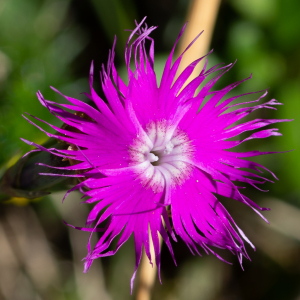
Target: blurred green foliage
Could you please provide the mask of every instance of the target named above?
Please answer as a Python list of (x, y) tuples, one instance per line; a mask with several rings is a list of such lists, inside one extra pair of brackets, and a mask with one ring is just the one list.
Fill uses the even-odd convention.
[(1, 147), (0, 164), (4, 163), (19, 149), (26, 150), (30, 149), (18, 139), (25, 136), (39, 142), (45, 141), (46, 137), (38, 130), (29, 125), (20, 115), (26, 111), (52, 122), (58, 123), (36, 100), (35, 92), (42, 90), (46, 97), (53, 97), (53, 93), (49, 93), (48, 85), (52, 85), (61, 88), (73, 82), (76, 78), (70, 74), (70, 64), (86, 44), (86, 40), (80, 28), (67, 19), (70, 2), (69, 0), (57, 1), (31, 1), (13, 0), (11, 1), (2, 1), (0, 11), (0, 64), (1, 68), (0, 81), (0, 137)]
[(284, 123), (277, 125), (284, 136), (277, 138), (272, 138), (268, 141), (258, 141), (259, 147), (269, 151), (274, 148), (278, 151), (294, 150), (293, 152), (283, 155), (277, 155), (273, 157), (264, 157), (262, 162), (270, 167), (278, 175), (280, 182), (271, 188), (276, 196), (300, 205), (300, 187), (297, 172), (300, 168), (299, 154), (300, 142), (299, 130), (300, 126), (300, 71), (300, 57), (299, 53), (300, 47), (299, 15), (300, 3), (296, 1), (273, 0), (261, 1), (246, 0), (242, 1), (234, 0), (230, 2), (237, 16), (235, 20), (230, 24), (226, 48), (226, 56), (233, 60), (238, 59), (235, 69), (237, 79), (253, 74), (253, 78), (243, 85), (243, 91), (258, 90), (269, 88), (269, 95), (285, 105), (279, 108), (277, 112), (263, 112), (269, 117), (295, 120), (291, 123)]

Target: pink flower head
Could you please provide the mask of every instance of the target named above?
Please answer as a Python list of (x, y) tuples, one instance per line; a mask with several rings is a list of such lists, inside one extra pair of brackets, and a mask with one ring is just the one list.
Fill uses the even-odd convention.
[[(185, 28), (182, 29), (166, 63), (160, 85), (158, 85), (154, 69), (154, 41), (149, 35), (156, 28), (145, 25), (144, 19), (130, 34), (125, 50), (125, 60), (128, 71), (128, 87), (120, 78), (114, 65), (114, 44), (108, 59), (107, 67), (102, 66), (101, 81), (106, 100), (102, 100), (93, 89), (93, 63), (89, 75), (91, 93), (86, 96), (95, 104), (95, 108), (79, 100), (64, 95), (71, 104), (61, 104), (45, 100), (40, 92), (37, 93), (38, 99), (49, 111), (66, 124), (62, 129), (35, 118), (55, 129), (59, 134), (44, 133), (70, 145), (67, 150), (49, 149), (25, 140), (29, 144), (72, 162), (70, 166), (60, 167), (67, 171), (74, 171), (73, 175), (62, 175), (81, 178), (80, 183), (70, 190), (80, 189), (88, 199), (84, 202), (95, 204), (87, 219), (87, 226), (79, 229), (92, 232), (103, 231), (102, 235), (93, 250), (88, 242), (88, 252), (84, 264), (84, 272), (88, 271), (94, 259), (115, 254), (133, 233), (135, 242), (136, 262), (135, 269), (131, 282), (131, 288), (141, 258), (143, 245), (150, 262), (153, 258), (150, 253), (149, 238), (151, 234), (155, 251), (155, 260), (160, 274), (160, 254), (159, 233), (167, 246), (175, 262), (170, 237), (176, 242), (176, 235), (180, 236), (192, 252), (200, 255), (199, 248), (224, 260), (214, 252), (213, 247), (229, 250), (236, 255), (242, 265), (242, 256), (249, 258), (245, 248), (244, 240), (254, 247), (214, 194), (231, 198), (249, 206), (265, 220), (258, 210), (265, 210), (240, 192), (241, 187), (234, 185), (235, 181), (249, 184), (258, 189), (257, 185), (269, 180), (257, 174), (263, 169), (275, 175), (260, 164), (243, 159), (249, 157), (273, 153), (256, 151), (244, 152), (235, 152), (227, 150), (251, 139), (282, 135), (275, 128), (261, 129), (268, 125), (289, 120), (267, 119), (257, 119), (233, 125), (259, 108), (275, 109), (273, 105), (282, 105), (275, 100), (249, 107), (238, 108), (239, 105), (258, 103), (268, 92), (255, 101), (231, 104), (243, 95), (226, 98), (227, 93), (247, 79), (232, 84), (218, 91), (211, 91), (217, 80), (233, 67), (232, 63), (226, 66), (218, 65), (206, 71), (207, 61), (198, 76), (185, 87), (183, 86), (194, 69), (205, 57), (195, 60), (174, 80), (183, 54), (172, 64), (172, 59), (176, 45)], [(246, 131), (258, 130), (243, 140), (231, 140)], [(208, 76), (213, 73), (217, 74), (206, 83), (195, 97), (195, 92)], [(120, 234), (115, 251), (109, 249), (110, 243)], [(132, 60), (136, 64), (133, 71), (129, 65)], [(145, 46), (147, 39), (151, 45), (148, 51)], [(198, 110), (205, 98), (206, 103)]]

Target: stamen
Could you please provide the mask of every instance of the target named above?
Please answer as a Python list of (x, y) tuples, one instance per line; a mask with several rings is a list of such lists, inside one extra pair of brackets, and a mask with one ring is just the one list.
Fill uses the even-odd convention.
[(166, 145), (164, 151), (165, 154), (170, 154), (172, 151), (174, 147), (174, 145), (170, 140)]
[(154, 162), (159, 160), (158, 156), (157, 156), (154, 154), (150, 152), (147, 154), (147, 159), (148, 159), (150, 163)]

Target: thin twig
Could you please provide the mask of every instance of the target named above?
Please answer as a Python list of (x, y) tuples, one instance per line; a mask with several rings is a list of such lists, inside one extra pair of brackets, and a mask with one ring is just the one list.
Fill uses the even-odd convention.
[[(196, 40), (191, 48), (187, 50), (181, 61), (179, 68), (177, 72), (177, 76), (191, 63), (195, 60), (207, 54), (210, 45), (214, 27), (218, 12), (221, 0), (193, 0), (190, 5), (189, 10), (187, 17), (188, 24), (183, 36), (180, 42), (179, 53), (180, 55), (193, 40), (202, 30), (204, 31), (200, 38)], [(193, 79), (198, 75), (202, 66), (199, 63), (185, 84), (185, 86)]]
[[(182, 53), (191, 41), (204, 29), (204, 34), (193, 45), (186, 53), (183, 57), (177, 72), (177, 76), (193, 61), (206, 54), (207, 51), (210, 44), (212, 35), (221, 0), (193, 0), (191, 2), (187, 17), (188, 25), (181, 40), (181, 41), (178, 53)], [(151, 300), (151, 291), (156, 278), (157, 268), (155, 263), (153, 263), (153, 269), (148, 259), (143, 251), (139, 277), (139, 283), (136, 300)], [(200, 70), (201, 66), (199, 63), (186, 83), (186, 85), (194, 78), (196, 77)], [(152, 242), (150, 238), (151, 257), (154, 257), (154, 251)], [(163, 240), (160, 237), (160, 246)]]

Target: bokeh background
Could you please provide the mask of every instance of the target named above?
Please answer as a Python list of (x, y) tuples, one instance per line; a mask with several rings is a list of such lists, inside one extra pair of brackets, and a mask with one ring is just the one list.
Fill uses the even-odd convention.
[[(277, 124), (284, 136), (249, 141), (239, 150), (283, 151), (295, 149), (293, 152), (260, 157), (255, 160), (273, 170), (280, 180), (274, 184), (265, 184), (268, 193), (261, 193), (247, 186), (246, 193), (262, 206), (272, 207), (272, 211), (263, 213), (270, 220), (270, 225), (266, 224), (250, 209), (232, 200), (221, 199), (239, 225), (258, 249), (254, 252), (248, 247), (252, 262), (245, 261), (243, 272), (236, 258), (225, 251), (221, 253), (224, 258), (232, 262), (232, 267), (212, 256), (194, 257), (182, 242), (174, 243), (174, 251), (179, 267), (175, 267), (167, 248), (162, 250), (162, 286), (157, 280), (152, 292), (154, 299), (227, 300), (300, 299), (300, 186), (299, 182), (300, 108), (300, 23), (299, 18), (300, 4), (299, 0), (223, 0), (221, 5), (214, 31), (211, 47), (215, 50), (209, 57), (210, 65), (221, 62), (229, 63), (238, 60), (234, 68), (221, 79), (217, 88), (252, 75), (254, 76), (235, 90), (237, 94), (269, 88), (268, 100), (274, 98), (285, 104), (276, 111), (264, 110), (255, 112), (253, 117), (294, 119), (293, 122)], [(0, 169), (2, 173), (31, 147), (20, 141), (20, 137), (39, 143), (46, 141), (46, 136), (22, 118), (21, 114), (25, 111), (60, 127), (59, 121), (40, 105), (35, 94), (40, 89), (45, 98), (61, 102), (62, 98), (49, 89), (50, 84), (65, 94), (85, 100), (81, 93), (89, 90), (87, 81), (90, 64), (94, 59), (96, 71), (105, 63), (115, 35), (118, 34), (116, 65), (124, 76), (124, 46), (129, 33), (123, 30), (134, 28), (134, 19), (140, 20), (147, 14), (147, 24), (160, 26), (154, 33), (156, 57), (155, 66), (158, 76), (182, 26), (186, 20), (190, 0), (185, 0), (59, 0), (0, 0)], [(68, 197), (63, 206), (60, 201), (65, 193), (61, 192), (33, 201), (14, 199), (0, 205), (0, 299), (11, 300), (53, 299), (60, 300), (133, 299), (130, 295), (130, 279), (134, 270), (134, 244), (132, 239), (123, 246), (115, 256), (96, 261), (88, 274), (82, 274), (83, 269), (81, 260), (86, 254), (87, 233), (79, 232), (64, 225), (62, 219), (77, 226), (83, 226), (90, 207), (80, 204), (80, 195), (75, 193)], [(139, 283), (136, 279), (134, 294)], [(101, 94), (99, 83), (97, 90)]]

